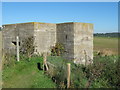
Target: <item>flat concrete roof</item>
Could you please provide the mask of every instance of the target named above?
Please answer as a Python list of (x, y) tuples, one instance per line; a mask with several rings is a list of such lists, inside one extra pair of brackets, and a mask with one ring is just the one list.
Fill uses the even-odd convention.
[(23, 24), (39, 24), (37, 23), (42, 24), (56, 24), (54, 23), (50, 23), (38, 22), (23, 22), (25, 23), (21, 23), (9, 24), (3, 24), (2, 26), (8, 25), (12, 25)]
[(56, 25), (63, 24), (73, 24), (77, 23), (82, 24), (91, 24), (93, 23), (89, 23), (77, 22), (69, 22), (57, 23), (50, 23), (38, 22), (23, 22), (25, 23), (21, 23), (9, 24), (5, 24), (1, 26), (11, 25), (24, 24), (58, 24)]
[(61, 23), (55, 23), (58, 24), (76, 24), (74, 23), (83, 24), (91, 24), (93, 23), (89, 23), (77, 22), (65, 22)]

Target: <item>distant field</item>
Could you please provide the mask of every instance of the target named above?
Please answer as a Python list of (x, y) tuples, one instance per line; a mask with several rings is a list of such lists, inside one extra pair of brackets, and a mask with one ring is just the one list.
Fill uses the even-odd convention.
[(102, 51), (103, 50), (110, 51), (110, 53), (114, 54), (118, 54), (118, 38), (114, 38), (102, 37), (94, 37), (94, 51)]

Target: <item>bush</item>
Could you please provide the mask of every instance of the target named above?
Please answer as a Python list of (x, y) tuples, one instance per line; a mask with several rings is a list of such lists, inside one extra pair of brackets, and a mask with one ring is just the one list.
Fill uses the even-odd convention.
[(22, 41), (22, 46), (21, 44), (20, 52), (21, 54), (26, 56), (30, 58), (34, 53), (35, 49), (34, 42), (34, 37), (30, 36), (32, 37), (29, 37)]
[(11, 53), (5, 53), (4, 56), (4, 58), (2, 62), (3, 69), (7, 67), (10, 67), (15, 65), (16, 61), (15, 57), (16, 59), (16, 56), (14, 55), (9, 54)]
[[(120, 57), (116, 56), (108, 56), (100, 57), (102, 56), (98, 56), (94, 58), (93, 64), (87, 65), (88, 66), (81, 65), (77, 65), (71, 62), (70, 61), (71, 65), (71, 88), (120, 88), (120, 77), (119, 73), (120, 69), (120, 60), (119, 62)], [(66, 88), (67, 86), (67, 68), (66, 68), (68, 61), (61, 60), (53, 60), (54, 64), (55, 63), (56, 67), (56, 69), (55, 69), (57, 74), (55, 74), (55, 78), (59, 88)], [(62, 63), (60, 62), (62, 61)], [(52, 60), (51, 61), (52, 63)], [(55, 62), (56, 61), (56, 64)]]
[(62, 44), (58, 43), (56, 43), (56, 45), (51, 48), (51, 56), (59, 56), (63, 54), (64, 50), (64, 48)]
[(103, 68), (102, 73), (103, 73), (100, 78), (104, 78), (105, 80), (110, 81), (108, 83), (111, 87), (115, 88), (116, 86), (116, 88), (120, 87), (120, 80), (119, 82), (120, 78), (119, 72), (120, 70), (120, 60), (119, 62), (120, 57), (116, 56), (105, 56), (107, 57), (99, 58), (101, 60), (99, 62), (103, 64)]

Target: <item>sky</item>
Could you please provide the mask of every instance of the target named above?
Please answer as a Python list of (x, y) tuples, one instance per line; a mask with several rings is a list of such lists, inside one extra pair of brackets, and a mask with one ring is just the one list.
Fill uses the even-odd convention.
[(2, 24), (12, 24), (16, 23), (33, 22), (37, 22), (54, 23), (72, 22), (76, 22), (93, 23), (94, 25), (94, 33), (99, 33), (114, 32), (118, 32), (118, 3), (116, 2), (2, 2)]
[(119, 0), (0, 0), (3, 2), (119, 2)]

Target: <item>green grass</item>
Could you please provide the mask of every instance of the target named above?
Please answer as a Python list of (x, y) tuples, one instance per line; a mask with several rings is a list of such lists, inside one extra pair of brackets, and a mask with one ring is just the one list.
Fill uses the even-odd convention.
[[(32, 57), (29, 61), (27, 58), (23, 58), (20, 62), (14, 62), (16, 60), (11, 60), (11, 62), (9, 66), (5, 66), (4, 70), (3, 71), (3, 77), (2, 75), (3, 81), (3, 88), (55, 88), (59, 86), (60, 87), (65, 87), (63, 84), (63, 86), (60, 84), (56, 86), (56, 84), (50, 79), (52, 78), (47, 78), (49, 77), (45, 75), (43, 71), (38, 69), (37, 67), (37, 63), (42, 63), (42, 57)], [(100, 37), (94, 37), (94, 49), (95, 51), (100, 50), (108, 49), (112, 51), (115, 54), (119, 53), (118, 52), (118, 38), (114, 38)], [(62, 82), (61, 81), (65, 78), (67, 74), (63, 72), (67, 71), (66, 70), (65, 67), (67, 62), (69, 62), (64, 60), (60, 57), (48, 57), (48, 61), (50, 62), (57, 67), (59, 68), (55, 69), (58, 71), (56, 78), (58, 78), (58, 81)], [(74, 70), (74, 65), (71, 65), (73, 69), (73, 71), (71, 73), (74, 75), (71, 75), (73, 79), (72, 81), (74, 82), (74, 87), (85, 87), (85, 85), (87, 81), (86, 77), (84, 77), (85, 75), (81, 71), (81, 67), (78, 67), (77, 69), (76, 65)], [(105, 75), (101, 76), (101, 78), (97, 78), (96, 81), (93, 82), (90, 87), (97, 87), (101, 86), (108, 87), (104, 85), (101, 84), (108, 84), (110, 81), (110, 79), (108, 83), (107, 79), (110, 77), (109, 75), (111, 75), (113, 79), (116, 79), (110, 82), (116, 81), (118, 80), (115, 78), (117, 75), (116, 76), (112, 76), (112, 72), (114, 72), (115, 68), (114, 70), (110, 69), (111, 68), (114, 68), (115, 65), (109, 64), (112, 66), (106, 66), (109, 67), (109, 70), (108, 70), (104, 73), (106, 74), (105, 81), (104, 78)], [(99, 59), (103, 60), (107, 62), (109, 60), (115, 60), (117, 59), (113, 56), (109, 57), (111, 58), (103, 57), (97, 58), (96, 61), (100, 60)], [(110, 62), (104, 64), (108, 65)], [(75, 71), (75, 69), (77, 70), (79, 71)], [(12, 64), (13, 61), (14, 64)], [(80, 82), (79, 80), (80, 77)], [(97, 82), (99, 81), (100, 83)], [(107, 73), (108, 75), (107, 77)], [(118, 82), (114, 82), (116, 83)]]
[(13, 66), (8, 67), (8, 68), (6, 67), (3, 71), (3, 88), (55, 88), (56, 86), (55, 82), (54, 84), (52, 80), (45, 75), (44, 75), (43, 71), (38, 69), (37, 67), (37, 63), (40, 62), (42, 62), (42, 58), (35, 57), (33, 58), (28, 62), (29, 61), (22, 61), (18, 62)]
[[(68, 62), (61, 57), (59, 56), (48, 56), (47, 58), (49, 62), (55, 65), (60, 65), (64, 63), (64, 62)], [(59, 63), (58, 64), (58, 62), (59, 62)]]
[(102, 37), (94, 37), (94, 49), (95, 51), (102, 50), (107, 50), (105, 49), (112, 51), (114, 55), (115, 54), (118, 54), (118, 38), (114, 38)]
[(2, 32), (0, 30), (0, 88), (1, 88), (2, 76), (1, 67), (2, 67), (1, 63), (2, 59)]

